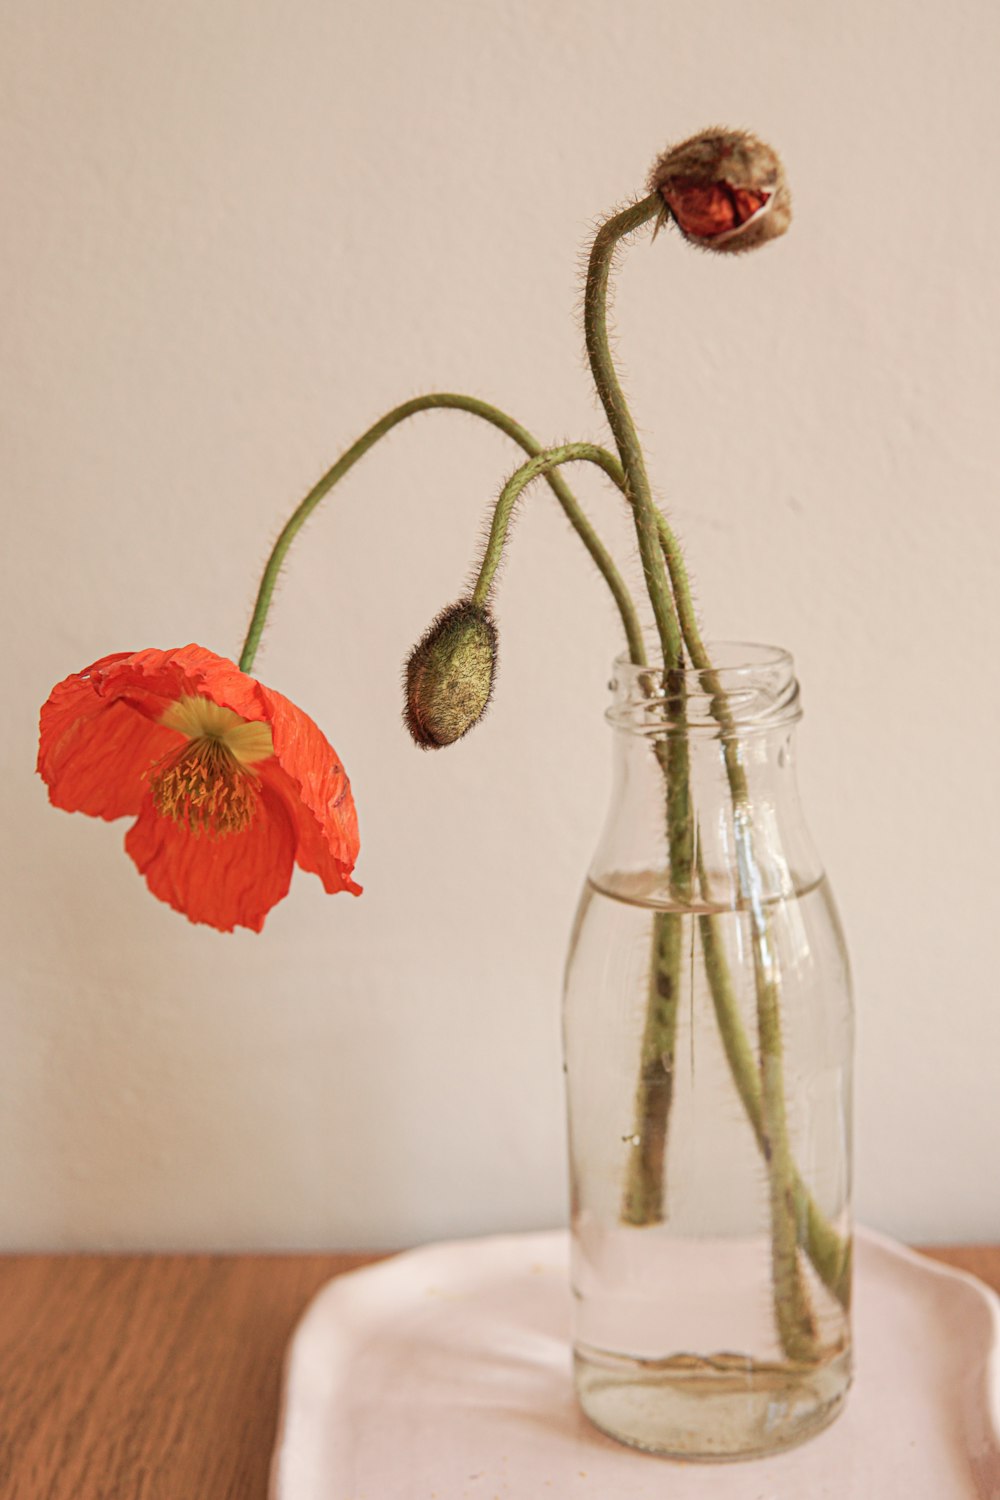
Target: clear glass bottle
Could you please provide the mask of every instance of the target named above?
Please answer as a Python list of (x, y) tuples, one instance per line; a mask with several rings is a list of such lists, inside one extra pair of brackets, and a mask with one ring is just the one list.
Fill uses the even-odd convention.
[[(842, 1405), (851, 1379), (850, 1300), (851, 1085), (853, 1018), (849, 968), (835, 907), (800, 811), (791, 743), (801, 709), (791, 656), (781, 650), (756, 646), (713, 647), (714, 679), (693, 671), (677, 674), (665, 691), (662, 674), (618, 660), (612, 681), (615, 773), (611, 807), (578, 909), (567, 965), (564, 1024), (571, 1172), (575, 1379), (583, 1411), (606, 1433), (635, 1447), (689, 1459), (716, 1460), (758, 1456), (795, 1444), (828, 1425)], [(672, 811), (667, 814), (667, 767), (676, 787)], [(687, 807), (689, 838), (678, 836)]]

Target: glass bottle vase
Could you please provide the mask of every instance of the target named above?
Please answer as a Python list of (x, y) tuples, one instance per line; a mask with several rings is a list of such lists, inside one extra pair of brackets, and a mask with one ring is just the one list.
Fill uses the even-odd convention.
[(759, 1456), (802, 1441), (828, 1424), (843, 1404), (851, 1378), (850, 1287), (851, 1082), (853, 1019), (849, 969), (836, 909), (801, 814), (794, 773), (793, 734), (801, 710), (792, 659), (774, 647), (722, 646), (713, 649), (714, 672), (663, 673), (617, 661), (612, 684), (615, 770), (612, 803), (578, 908), (567, 965), (564, 1024), (571, 1179), (575, 1381), (582, 1409), (601, 1430), (633, 1447), (689, 1459), (718, 1460)]

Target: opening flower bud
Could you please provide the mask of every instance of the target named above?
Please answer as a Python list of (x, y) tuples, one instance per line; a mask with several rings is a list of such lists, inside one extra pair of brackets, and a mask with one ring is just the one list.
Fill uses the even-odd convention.
[(497, 632), (488, 608), (464, 599), (443, 610), (413, 650), (407, 663), (405, 721), (415, 742), (423, 748), (437, 748), (454, 742), (470, 731), (486, 711), (492, 692), (497, 656)]
[(666, 213), (690, 242), (708, 249), (730, 252), (748, 251), (785, 232), (791, 220), (791, 202), (782, 164), (773, 149), (748, 132), (716, 130), (701, 133), (660, 155), (648, 179), (650, 191), (660, 193)]

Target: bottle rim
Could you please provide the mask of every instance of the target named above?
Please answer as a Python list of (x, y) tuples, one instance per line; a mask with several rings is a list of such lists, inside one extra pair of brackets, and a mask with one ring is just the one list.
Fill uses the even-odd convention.
[(615, 659), (609, 687), (614, 696), (605, 716), (613, 726), (653, 735), (673, 731), (709, 731), (718, 736), (768, 730), (797, 721), (801, 716), (800, 692), (792, 654), (783, 647), (751, 642), (725, 641), (708, 643), (706, 649), (711, 668), (688, 667), (668, 675), (655, 665), (637, 665), (624, 653)]

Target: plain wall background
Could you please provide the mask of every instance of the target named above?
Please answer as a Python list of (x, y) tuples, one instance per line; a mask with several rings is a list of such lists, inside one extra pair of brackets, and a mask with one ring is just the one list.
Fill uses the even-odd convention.
[[(260, 568), (284, 515), (341, 449), (386, 408), (423, 389), (461, 388), (498, 401), (545, 439), (605, 438), (580, 351), (578, 260), (594, 218), (638, 190), (657, 151), (710, 122), (748, 125), (783, 152), (795, 200), (794, 232), (759, 255), (728, 262), (690, 252), (673, 233), (634, 246), (619, 281), (617, 337), (656, 486), (685, 540), (708, 635), (783, 643), (796, 655), (808, 713), (799, 738), (804, 798), (840, 902), (854, 962), (859, 1007), (858, 1214), (915, 1241), (1000, 1238), (1000, 1045), (998, 804), (1000, 197), (992, 188), (1000, 126), (1000, 9), (986, 0), (917, 7), (908, 0), (672, 0), (422, 0), (281, 0), (6, 0), (0, 56), (6, 621), (0, 1212), (1, 1247), (372, 1246), (561, 1222), (566, 1209), (557, 1005), (569, 925), (610, 785), (604, 685), (619, 641), (614, 610), (546, 491), (524, 503), (498, 601), (503, 669), (489, 723), (448, 754), (419, 755), (400, 729), (399, 664), (430, 618), (462, 589), (489, 502), (517, 457), (501, 437), (456, 414), (418, 417), (365, 459), (295, 547), (256, 671), (316, 718), (346, 761), (360, 809), (364, 898), (328, 898), (302, 873), (259, 937), (196, 928), (152, 898), (120, 848), (126, 827), (52, 811), (33, 772), (37, 709), (54, 681), (110, 651), (190, 641), (237, 655)], [(629, 528), (598, 478), (576, 471), (575, 489), (639, 583)]]

